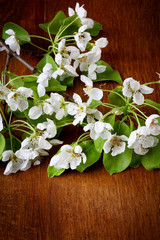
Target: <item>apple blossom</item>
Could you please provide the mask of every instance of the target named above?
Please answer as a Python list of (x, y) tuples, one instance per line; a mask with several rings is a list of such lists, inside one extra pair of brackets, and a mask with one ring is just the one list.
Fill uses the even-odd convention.
[(9, 35), (11, 36), (9, 37), (5, 40), (5, 42), (8, 46), (9, 44), (9, 46), (12, 51), (17, 53), (17, 55), (20, 55), (20, 46), (16, 37), (16, 36), (15, 32), (11, 29), (9, 29), (4, 32)]
[(103, 96), (103, 91), (101, 89), (97, 88), (93, 88), (93, 84), (92, 80), (84, 75), (81, 75), (80, 80), (85, 83), (86, 87), (87, 88), (83, 88), (84, 92), (89, 96), (89, 102), (93, 101), (92, 100), (92, 99), (97, 100), (101, 100)]
[(86, 131), (90, 130), (90, 135), (91, 139), (95, 140), (100, 137), (105, 140), (106, 139), (110, 138), (111, 135), (110, 130), (113, 130), (112, 126), (110, 125), (112, 124), (102, 122), (100, 121), (94, 122), (96, 121), (89, 123), (83, 128), (85, 132)]
[(39, 97), (41, 97), (45, 95), (45, 88), (48, 87), (48, 81), (51, 79), (53, 71), (50, 69), (52, 69), (52, 65), (50, 63), (46, 63), (46, 64), (43, 68), (43, 70), (41, 74), (39, 76), (37, 81), (38, 85), (38, 87), (37, 88)]
[(69, 7), (68, 10), (68, 12), (69, 16), (73, 16), (73, 15), (77, 14), (78, 16), (81, 20), (82, 25), (87, 25), (87, 29), (93, 28), (94, 24), (94, 21), (92, 19), (88, 18), (86, 18), (87, 16), (87, 11), (82, 7), (85, 5), (80, 6), (79, 3), (76, 3), (76, 5), (75, 10)]
[(143, 126), (132, 132), (131, 133), (128, 140), (128, 148), (134, 149), (135, 154), (144, 155), (150, 150), (147, 148), (154, 147), (158, 144), (159, 141), (158, 138), (151, 136), (150, 137), (151, 132), (150, 129), (145, 126)]
[(126, 147), (126, 145), (125, 141), (128, 141), (128, 137), (127, 137), (124, 135), (119, 136), (115, 134), (114, 135), (110, 135), (110, 136), (106, 142), (104, 144), (103, 148), (105, 153), (109, 153), (111, 150), (111, 155), (114, 156), (115, 156), (124, 152)]
[(78, 47), (82, 52), (85, 51), (86, 47), (88, 42), (92, 39), (90, 33), (84, 31), (88, 28), (86, 27), (88, 26), (84, 25), (80, 27), (77, 34), (75, 34), (74, 38), (76, 42)]
[(50, 166), (53, 166), (58, 169), (68, 169), (70, 167), (72, 169), (76, 169), (76, 167), (80, 165), (81, 162), (85, 163), (86, 161), (86, 156), (82, 151), (82, 150), (81, 146), (78, 145), (74, 147), (69, 145), (63, 145), (60, 150), (60, 153), (52, 157), (50, 162)]
[(160, 125), (158, 125), (158, 119), (156, 119), (160, 117), (158, 114), (153, 114), (151, 115), (146, 119), (145, 123), (147, 128), (149, 128), (151, 132), (151, 134), (156, 136), (160, 134)]
[(29, 106), (28, 101), (24, 99), (24, 97), (27, 98), (32, 96), (33, 94), (33, 93), (32, 89), (27, 88), (23, 87), (20, 87), (16, 90), (14, 90), (7, 95), (7, 99), (6, 102), (7, 102), (9, 107), (10, 107), (12, 111), (16, 111), (17, 109), (22, 112), (28, 108)]
[(138, 105), (142, 105), (144, 102), (144, 98), (143, 94), (148, 94), (152, 93), (154, 89), (149, 87), (145, 85), (140, 85), (140, 83), (132, 78), (130, 78), (132, 77), (125, 79), (123, 83), (123, 87), (124, 86), (122, 90), (124, 96), (129, 97), (127, 98), (133, 97), (133, 101)]

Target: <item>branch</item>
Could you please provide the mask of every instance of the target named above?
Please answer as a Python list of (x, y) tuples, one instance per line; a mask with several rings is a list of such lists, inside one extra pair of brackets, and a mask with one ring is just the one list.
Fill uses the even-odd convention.
[[(8, 58), (10, 59), (6, 60), (6, 64), (7, 66), (7, 61), (9, 65), (9, 63), (11, 56), (15, 57), (16, 59), (22, 63), (30, 70), (34, 73), (39, 74), (40, 72), (38, 70), (28, 63), (18, 55), (14, 52), (4, 43), (2, 39), (0, 39), (0, 44), (3, 48), (4, 46), (4, 49), (7, 53), (7, 58)], [(69, 101), (74, 102), (73, 98), (71, 96), (64, 92), (59, 92), (59, 94), (66, 98)], [(10, 57), (8, 57), (9, 55)]]
[(37, 69), (33, 67), (33, 66), (28, 63), (18, 55), (14, 52), (4, 43), (2, 39), (0, 39), (0, 45), (6, 49), (4, 49), (7, 53), (8, 54), (14, 57), (23, 64), (30, 70), (34, 73), (37, 73)]

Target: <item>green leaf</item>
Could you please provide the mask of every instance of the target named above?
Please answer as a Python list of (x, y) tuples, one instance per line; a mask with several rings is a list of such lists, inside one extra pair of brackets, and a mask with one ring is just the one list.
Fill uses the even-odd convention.
[(145, 102), (152, 106), (154, 108), (158, 111), (160, 111), (160, 104), (153, 101), (149, 99), (145, 99)]
[(59, 120), (55, 118), (53, 118), (54, 123), (56, 124), (57, 128), (63, 127), (63, 126), (71, 124), (73, 122), (74, 118), (73, 116), (67, 115), (68, 116), (64, 117), (60, 120)]
[(94, 145), (94, 142), (92, 141), (85, 141), (80, 144), (78, 144), (82, 147), (83, 151), (85, 154), (87, 158), (87, 160), (85, 164), (82, 161), (81, 163), (76, 169), (78, 170), (76, 171), (82, 172), (88, 167), (92, 165), (99, 160), (101, 153), (97, 151), (97, 150)]
[(107, 117), (103, 120), (103, 121), (107, 123), (110, 123), (113, 128), (115, 121), (115, 115), (111, 115)]
[(94, 144), (95, 146), (97, 151), (101, 153), (105, 142), (107, 141), (105, 140), (100, 137), (98, 138), (95, 140), (94, 139)]
[[(160, 141), (157, 146), (152, 148), (150, 148), (149, 152), (145, 155), (141, 156), (141, 160), (142, 164), (143, 165), (145, 169), (150, 170), (156, 169), (160, 169)], [(160, 139), (160, 134), (158, 137), (159, 141)]]
[(70, 76), (72, 77), (69, 77), (65, 78), (62, 82), (62, 84), (68, 87), (72, 87), (73, 86), (74, 78), (75, 77)]
[(73, 15), (73, 16), (65, 18), (63, 21), (63, 24), (61, 26), (63, 33), (59, 35), (62, 37), (63, 36), (72, 35), (76, 32), (78, 32), (78, 30), (81, 26), (81, 21), (78, 17), (77, 19), (77, 15)]
[[(8, 71), (3, 71), (3, 74), (7, 75), (9, 77), (9, 81), (12, 81), (8, 84), (11, 84), (9, 85), (16, 89), (20, 87), (24, 86), (24, 83), (22, 79), (15, 74), (12, 73)], [(14, 79), (16, 80), (13, 80)]]
[(141, 163), (141, 156), (136, 154), (136, 153), (133, 152), (132, 157), (131, 163), (130, 163), (129, 167), (135, 168), (139, 167), (139, 166)]
[(129, 136), (131, 132), (129, 126), (123, 122), (119, 121), (117, 121), (116, 123), (115, 121), (114, 128), (114, 133), (117, 133), (117, 135), (124, 135), (128, 137), (129, 137)]
[(21, 111), (18, 110), (14, 111), (14, 115), (19, 118), (26, 118), (25, 114), (23, 113), (25, 112), (19, 112)]
[(5, 40), (9, 37), (11, 36), (5, 33), (5, 31), (9, 29), (12, 29), (15, 33), (20, 45), (24, 44), (25, 43), (30, 42), (31, 40), (28, 33), (26, 33), (28, 32), (16, 24), (9, 22), (5, 24), (2, 31), (2, 38)]
[[(20, 149), (21, 145), (21, 144), (17, 139), (13, 138), (12, 137), (12, 144), (13, 152), (15, 152)], [(11, 150), (11, 139), (9, 138), (7, 138), (6, 141), (6, 145), (5, 150)]]
[(48, 166), (48, 177), (51, 178), (55, 176), (58, 176), (62, 174), (65, 170), (66, 169), (57, 169), (53, 166)]
[(89, 108), (95, 109), (96, 108), (102, 104), (103, 103), (99, 100), (93, 100), (92, 98), (92, 101), (89, 106)]
[(0, 160), (2, 158), (2, 154), (5, 148), (5, 146), (6, 142), (4, 137), (0, 132)]
[(37, 67), (38, 71), (42, 72), (43, 68), (46, 64), (46, 63), (50, 63), (52, 66), (52, 70), (55, 71), (57, 70), (57, 66), (53, 59), (50, 55), (47, 54), (47, 56), (46, 54), (38, 64)]
[(39, 24), (39, 27), (44, 30), (44, 31), (48, 33), (48, 29), (49, 30), (51, 34), (56, 34), (58, 32), (61, 25), (61, 21), (65, 19), (66, 18), (65, 14), (61, 11), (59, 11), (53, 19), (49, 23)]
[(55, 92), (62, 91), (66, 91), (66, 89), (67, 87), (60, 84), (60, 82), (53, 78), (52, 77), (49, 81), (49, 85), (50, 86), (46, 87), (46, 92), (53, 92), (51, 91)]
[(87, 32), (88, 32), (92, 35), (90, 36), (97, 36), (102, 29), (102, 25), (99, 23), (95, 21), (94, 20), (94, 25), (92, 29), (88, 29)]
[(122, 80), (120, 75), (118, 71), (113, 70), (106, 62), (102, 61), (98, 61), (97, 64), (98, 65), (104, 65), (106, 66), (106, 70), (102, 73), (97, 73), (97, 79), (93, 81), (95, 82), (108, 80), (112, 80), (118, 82), (118, 83), (122, 83)]
[(123, 97), (122, 92), (122, 88), (123, 87), (119, 86), (117, 87), (113, 90), (111, 91), (108, 97), (109, 103), (113, 105), (121, 107), (119, 106), (125, 106), (125, 101), (121, 98)]
[(126, 169), (130, 164), (132, 156), (132, 151), (134, 150), (126, 148), (125, 152), (117, 155), (113, 157), (111, 154), (111, 153), (106, 154), (104, 153), (103, 159), (103, 163), (105, 168), (110, 174), (111, 176), (113, 173), (117, 173), (122, 171)]

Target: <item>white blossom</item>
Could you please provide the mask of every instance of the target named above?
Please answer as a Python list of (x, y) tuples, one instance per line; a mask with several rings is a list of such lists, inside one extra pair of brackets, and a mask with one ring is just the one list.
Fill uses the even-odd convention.
[(74, 46), (65, 46), (66, 41), (67, 40), (63, 39), (59, 42), (58, 47), (58, 52), (55, 57), (55, 60), (58, 65), (62, 65), (60, 64), (66, 65), (70, 65), (72, 60), (73, 59), (77, 59), (80, 54), (80, 52), (78, 48)]
[(29, 111), (29, 118), (33, 119), (37, 119), (43, 114), (52, 115), (54, 111), (53, 106), (51, 104), (48, 99), (46, 100), (41, 103), (40, 103), (36, 106), (31, 107)]
[(12, 111), (16, 111), (18, 109), (22, 112), (27, 109), (29, 105), (28, 106), (28, 101), (23, 98), (26, 98), (31, 97), (33, 95), (33, 91), (31, 89), (23, 87), (19, 87), (18, 89), (11, 92), (7, 95), (7, 99), (6, 102), (7, 102), (9, 107), (10, 107)]
[(20, 46), (16, 37), (15, 32), (11, 29), (9, 29), (4, 32), (9, 35), (11, 36), (9, 37), (5, 40), (5, 44), (9, 45), (9, 46), (12, 51), (17, 53), (17, 55), (20, 55)]
[(55, 124), (51, 119), (47, 119), (47, 121), (42, 123), (38, 123), (37, 126), (38, 129), (43, 130), (43, 135), (41, 136), (44, 136), (46, 138), (51, 138), (55, 137), (55, 136), (57, 133), (57, 129)]
[(110, 125), (112, 124), (102, 122), (100, 121), (94, 122), (96, 121), (89, 123), (83, 128), (85, 132), (86, 131), (90, 130), (90, 135), (91, 139), (95, 140), (100, 137), (105, 140), (106, 139), (110, 138), (111, 135), (110, 130), (113, 130), (112, 126)]
[(79, 123), (83, 124), (82, 123), (85, 117), (86, 117), (88, 104), (87, 103), (83, 103), (81, 98), (78, 94), (74, 93), (73, 98), (75, 102), (76, 103), (72, 103), (68, 104), (67, 108), (68, 114), (74, 116), (75, 120), (73, 121), (73, 125), (77, 125)]
[(156, 136), (160, 134), (160, 126), (158, 124), (158, 119), (156, 119), (160, 117), (158, 114), (153, 114), (151, 115), (146, 119), (145, 123), (147, 128), (149, 128), (151, 132), (151, 134)]
[(74, 63), (75, 70), (79, 65), (79, 67), (81, 72), (86, 71), (90, 72), (88, 74), (92, 76), (90, 77), (94, 80), (93, 74), (99, 73), (105, 71), (106, 67), (107, 66), (99, 66), (96, 64), (95, 63), (99, 61), (101, 57), (101, 52), (97, 51), (95, 51), (95, 52), (91, 50), (91, 51), (84, 53), (80, 54), (78, 58)]
[(89, 96), (89, 102), (93, 101), (92, 100), (92, 99), (97, 100), (101, 100), (103, 96), (103, 91), (101, 89), (97, 88), (93, 88), (93, 84), (92, 80), (84, 75), (81, 75), (80, 80), (81, 78), (81, 81), (85, 83), (86, 87), (87, 88), (83, 88), (84, 92)]
[(128, 137), (127, 137), (124, 135), (119, 136), (115, 134), (113, 136), (112, 134), (104, 144), (103, 148), (105, 153), (109, 153), (111, 150), (111, 155), (114, 156), (115, 156), (124, 152), (126, 147), (126, 143), (123, 141), (128, 141)]
[(150, 150), (147, 148), (153, 147), (157, 145), (159, 141), (156, 137), (150, 136), (151, 132), (150, 129), (145, 126), (143, 126), (139, 128), (131, 133), (128, 140), (128, 148), (134, 149), (135, 154), (144, 155)]
[(0, 99), (5, 100), (7, 100), (8, 96), (8, 95), (11, 91), (6, 87), (4, 85), (0, 84)]
[(148, 94), (152, 93), (154, 89), (149, 87), (145, 85), (140, 85), (140, 83), (132, 78), (128, 78), (124, 80), (123, 85), (124, 86), (122, 90), (123, 91), (123, 95), (129, 98), (132, 97), (133, 97), (133, 101), (138, 105), (142, 105), (144, 102), (144, 98), (143, 94)]
[(69, 7), (68, 10), (68, 12), (69, 16), (73, 16), (73, 15), (77, 14), (78, 16), (81, 20), (82, 25), (87, 25), (87, 29), (93, 28), (94, 24), (94, 21), (92, 19), (88, 18), (86, 18), (87, 16), (87, 11), (82, 7), (85, 5), (80, 6), (79, 3), (76, 3), (76, 5), (75, 10)]
[(52, 146), (52, 144), (48, 143), (50, 142), (46, 140), (44, 136), (32, 135), (29, 137), (28, 137), (22, 141), (21, 145), (21, 149), (31, 149), (36, 151), (40, 153), (42, 152), (43, 153), (42, 149), (43, 150), (49, 150)]
[(85, 163), (86, 161), (86, 156), (82, 151), (82, 150), (81, 146), (78, 145), (74, 147), (69, 145), (65, 145), (61, 147), (60, 152), (60, 153), (52, 157), (50, 162), (50, 166), (53, 166), (58, 169), (68, 169), (70, 167), (72, 169), (76, 169), (76, 167), (80, 165), (81, 162)]
[(55, 93), (51, 93), (50, 98), (48, 100), (51, 104), (54, 110), (56, 119), (60, 120), (61, 119), (67, 115), (67, 106), (63, 97), (64, 96), (59, 95), (61, 94)]
[(37, 88), (39, 97), (41, 97), (45, 95), (45, 88), (48, 87), (48, 81), (51, 79), (53, 71), (52, 70), (52, 65), (50, 63), (46, 63), (46, 64), (43, 68), (43, 69), (42, 73), (38, 76), (38, 81), (37, 79), (38, 86)]
[(74, 37), (78, 47), (82, 52), (85, 51), (86, 47), (88, 42), (92, 39), (90, 33), (84, 31), (88, 28), (86, 27), (88, 26), (84, 25), (80, 27), (77, 34), (76, 33)]
[[(55, 80), (58, 76), (60, 76), (60, 80), (62, 81), (66, 78), (71, 76), (75, 77), (79, 75), (76, 72), (75, 67), (72, 66), (68, 64), (63, 64), (64, 62), (64, 58), (62, 58), (60, 52), (55, 59), (56, 63), (59, 65), (58, 69), (54, 72), (53, 72), (52, 76)], [(65, 63), (67, 63), (66, 61)]]
[(12, 150), (6, 150), (8, 151), (4, 151), (2, 155), (2, 161), (9, 161), (9, 163), (8, 163), (4, 172), (5, 175), (8, 175), (12, 173), (16, 173), (19, 170), (24, 171), (28, 170), (31, 166), (31, 162), (25, 159), (24, 160), (24, 156), (23, 154), (23, 158), (19, 158), (18, 155), (17, 157), (15, 152), (14, 154)]

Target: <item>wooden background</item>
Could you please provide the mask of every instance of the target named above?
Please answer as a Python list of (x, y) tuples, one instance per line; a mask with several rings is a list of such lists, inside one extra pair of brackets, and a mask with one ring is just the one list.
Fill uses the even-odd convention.
[[(0, 240), (34, 240), (38, 239), (45, 240), (126, 240), (130, 239), (141, 240), (156, 240), (160, 239), (160, 171), (148, 171), (141, 167), (137, 169), (129, 169), (119, 174), (111, 176), (106, 172), (101, 161), (91, 167), (82, 174), (68, 171), (59, 177), (51, 179), (47, 178), (47, 168), (50, 158), (46, 158), (40, 166), (32, 168), (26, 172), (21, 172), (7, 176), (2, 175), (6, 164), (0, 163)], [(88, 12), (88, 16), (98, 21), (103, 24), (103, 31), (100, 36), (104, 36), (108, 38), (109, 44), (103, 52), (102, 59), (108, 62), (112, 67), (120, 72), (123, 79), (130, 76), (142, 82), (158, 80), (156, 72), (160, 71), (160, 27), (159, 23), (160, 4), (159, 0), (101, 0), (83, 1), (79, 0), (81, 4), (85, 3), (85, 7)], [(59, 10), (63, 10), (67, 15), (67, 6), (75, 7), (76, 1), (72, 0), (67, 1), (63, 0), (0, 0), (0, 30), (7, 21), (16, 23), (23, 27), (31, 34), (43, 35), (43, 31), (38, 26), (39, 23), (50, 21)], [(68, 127), (64, 131), (61, 137), (66, 143), (70, 143), (77, 138), (79, 132), (78, 128)], [(23, 65), (12, 58), (9, 70), (21, 75), (30, 73)], [(22, 56), (35, 67), (39, 59), (26, 53), (22, 52)], [(4, 69), (6, 53), (0, 52), (0, 70)], [(156, 89), (151, 97), (153, 99), (159, 101), (159, 92), (160, 88), (156, 84)], [(82, 86), (77, 80), (74, 91), (78, 93), (82, 93)], [(33, 41), (45, 48), (45, 44), (40, 41), (34, 39)], [(111, 88), (117, 84), (109, 83), (106, 87)], [(51, 152), (51, 156), (56, 152), (57, 148)], [(73, 88), (68, 92), (72, 94)]]

